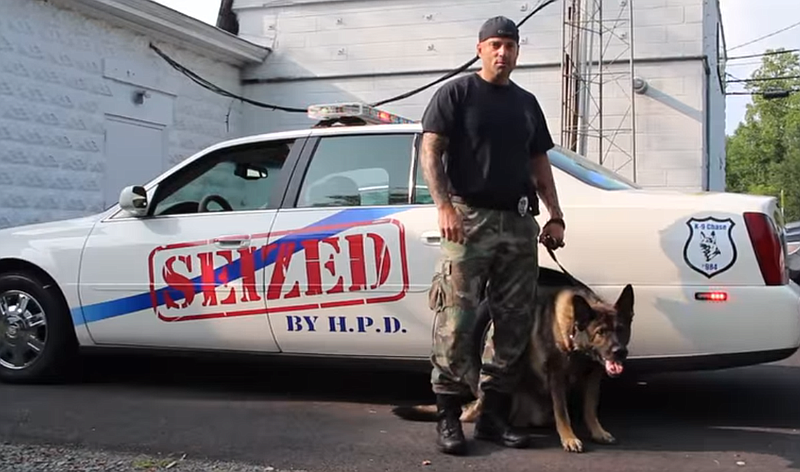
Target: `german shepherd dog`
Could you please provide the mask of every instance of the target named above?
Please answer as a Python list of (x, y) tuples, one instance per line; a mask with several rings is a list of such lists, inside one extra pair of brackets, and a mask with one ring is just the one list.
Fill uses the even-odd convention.
[[(586, 286), (576, 281), (555, 285), (541, 284), (537, 289), (529, 347), (520, 365), (521, 369), (520, 380), (514, 392), (510, 417), (511, 424), (516, 427), (547, 426), (552, 425), (553, 415), (562, 446), (567, 452), (583, 452), (583, 443), (574, 433), (567, 407), (567, 394), (570, 387), (582, 387), (583, 399), (583, 418), (593, 440), (602, 444), (616, 444), (616, 438), (602, 427), (597, 416), (602, 376), (617, 377), (623, 372), (634, 313), (634, 293), (631, 284), (626, 285), (614, 304), (608, 303)], [(480, 361), (473, 363), (473, 372), (465, 377), (473, 379), (471, 387), (475, 400), (466, 405), (461, 416), (461, 422), (476, 422), (481, 410), (483, 399), (478, 385)], [(435, 421), (436, 405), (418, 405), (409, 407), (396, 407), (393, 411), (399, 417), (412, 420)], [(483, 334), (483, 359), (489, 359), (493, 352), (492, 327), (489, 320)], [(485, 299), (479, 307), (479, 316), (490, 318)]]

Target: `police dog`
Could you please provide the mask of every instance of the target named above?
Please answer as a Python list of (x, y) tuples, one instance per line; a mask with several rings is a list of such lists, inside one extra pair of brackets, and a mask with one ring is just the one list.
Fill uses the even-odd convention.
[[(586, 286), (577, 282), (554, 285), (541, 284), (537, 289), (529, 347), (520, 364), (520, 380), (513, 394), (510, 420), (514, 427), (548, 426), (554, 423), (563, 447), (567, 452), (583, 452), (583, 443), (574, 433), (567, 407), (567, 395), (570, 387), (580, 387), (582, 391), (583, 418), (593, 440), (602, 444), (616, 444), (616, 438), (603, 428), (597, 417), (601, 382), (604, 376), (616, 377), (623, 373), (634, 313), (634, 293), (631, 284), (625, 286), (615, 303), (608, 303)], [(473, 379), (471, 387), (475, 400), (466, 405), (461, 416), (461, 422), (475, 422), (480, 414), (483, 399), (478, 385), (480, 362), (475, 362), (468, 378)], [(435, 421), (436, 405), (419, 405), (408, 407), (395, 407), (394, 412), (400, 418)], [(493, 352), (491, 321), (487, 323), (483, 338), (483, 359), (489, 359)], [(488, 317), (488, 307), (485, 301), (479, 307), (480, 316)]]

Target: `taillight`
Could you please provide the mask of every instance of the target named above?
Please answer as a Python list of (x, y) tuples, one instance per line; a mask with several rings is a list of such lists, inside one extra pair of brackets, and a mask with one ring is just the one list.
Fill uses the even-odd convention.
[(785, 266), (783, 248), (778, 232), (766, 214), (754, 212), (744, 212), (744, 218), (750, 239), (763, 277), (766, 285), (782, 285), (788, 283), (788, 276)]
[(694, 294), (696, 300), (704, 301), (723, 302), (728, 300), (728, 296), (727, 292), (698, 292)]

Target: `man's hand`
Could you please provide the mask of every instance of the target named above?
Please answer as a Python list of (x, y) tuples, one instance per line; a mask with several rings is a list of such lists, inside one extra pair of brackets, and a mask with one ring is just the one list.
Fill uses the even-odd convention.
[(542, 229), (539, 239), (539, 242), (548, 248), (554, 251), (564, 246), (564, 234), (565, 228), (561, 221), (557, 220), (549, 220)]
[(460, 244), (464, 244), (465, 237), (462, 217), (452, 205), (443, 205), (438, 210), (438, 222), (441, 236), (447, 240), (453, 242)]
[(552, 170), (547, 153), (541, 153), (534, 156), (532, 170), (531, 179), (548, 211), (550, 219), (543, 227), (538, 241), (553, 251), (564, 246), (564, 233), (565, 227), (563, 219), (563, 215), (558, 200), (558, 196), (552, 174)]

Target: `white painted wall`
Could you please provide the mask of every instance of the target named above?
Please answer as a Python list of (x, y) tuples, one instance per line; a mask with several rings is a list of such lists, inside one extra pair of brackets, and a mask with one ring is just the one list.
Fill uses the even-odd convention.
[[(300, 107), (313, 103), (348, 101), (374, 102), (417, 88), (474, 58), (478, 27), (488, 16), (505, 15), (519, 22), (539, 2), (519, 0), (390, 0), (299, 0), (266, 4), (261, 0), (236, 0), (233, 7), (239, 18), (241, 37), (274, 49), (272, 54), (262, 66), (245, 70), (247, 97), (275, 104)], [(648, 94), (636, 96), (638, 167), (639, 182), (647, 186), (696, 190), (704, 188), (704, 146), (710, 146), (712, 167), (718, 167), (724, 149), (724, 96), (713, 94), (709, 110), (715, 123), (707, 140), (705, 125), (707, 76), (700, 56), (711, 53), (708, 37), (715, 37), (708, 0), (636, 0), (634, 11), (635, 58), (647, 60), (636, 64), (637, 74), (649, 82)], [(561, 74), (561, 2), (555, 2), (521, 26), (522, 42), (519, 68), (512, 79), (537, 95), (546, 113), (553, 139), (560, 141)], [(309, 126), (313, 122), (302, 115), (249, 107), (244, 108), (245, 132), (254, 133)], [(433, 88), (401, 101), (385, 105), (384, 109), (419, 120)], [(627, 106), (623, 100), (614, 102), (612, 88), (607, 86), (606, 110)], [(606, 11), (618, 10), (620, 0), (605, 0)], [(618, 168), (625, 161), (618, 155), (607, 163)], [(712, 188), (725, 180), (717, 172), (712, 178)], [(620, 44), (611, 43), (607, 57), (613, 57)], [(619, 171), (630, 177), (630, 164)]]
[[(41, 0), (3, 0), (0, 21), (0, 227), (75, 217), (104, 210), (104, 191), (109, 192), (109, 180), (118, 187), (128, 175), (152, 176), (206, 146), (220, 140), (242, 135), (241, 106), (229, 99), (205, 90), (174, 70), (148, 48), (149, 38), (55, 6)], [(238, 68), (159, 42), (158, 46), (173, 58), (215, 83), (236, 93), (241, 93)], [(113, 136), (128, 136), (129, 153), (117, 152), (118, 162), (109, 163), (105, 139), (108, 121), (115, 123)], [(150, 95), (141, 106), (131, 101), (133, 91), (146, 88)], [(163, 138), (163, 142), (137, 146), (136, 136)], [(118, 133), (120, 120), (133, 126)], [(110, 148), (126, 148), (117, 141)]]

